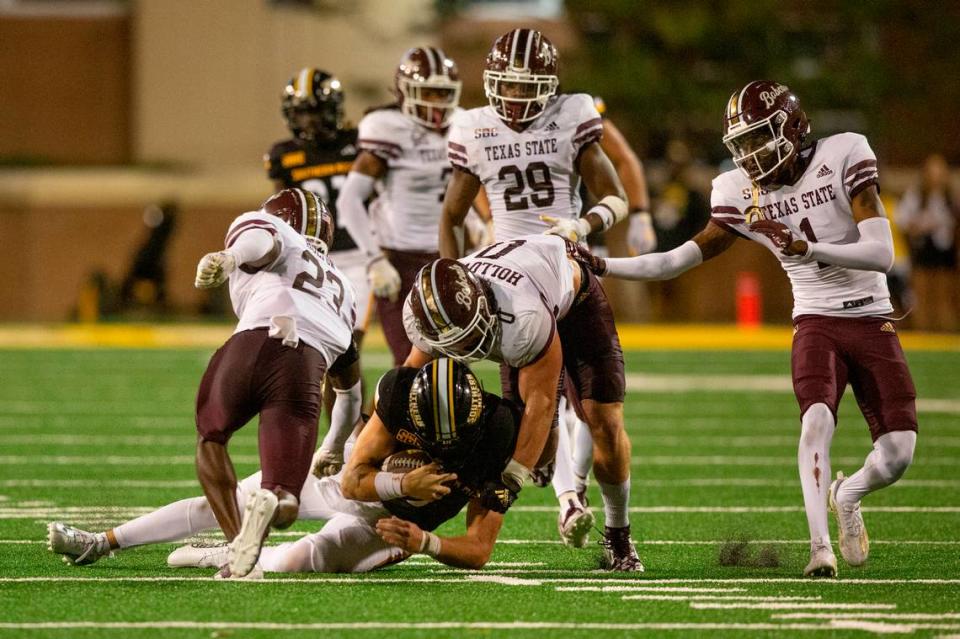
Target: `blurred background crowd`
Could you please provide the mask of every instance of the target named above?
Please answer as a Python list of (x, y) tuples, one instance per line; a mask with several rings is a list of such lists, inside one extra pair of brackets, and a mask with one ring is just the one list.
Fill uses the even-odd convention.
[[(960, 159), (960, 81), (960, 4), (914, 0), (862, 2), (783, 1), (469, 0), (0, 0), (0, 270), (0, 321), (226, 318), (230, 307), (221, 290), (210, 295), (191, 287), (197, 258), (221, 246), (223, 230), (238, 213), (255, 208), (271, 191), (261, 155), (285, 133), (279, 92), (296, 69), (312, 65), (335, 73), (344, 84), (347, 116), (355, 123), (367, 107), (387, 101), (396, 63), (409, 46), (439, 45), (458, 63), (464, 84), (461, 107), (485, 104), (480, 80), (484, 56), (495, 36), (516, 25), (540, 28), (560, 49), (561, 90), (591, 93), (604, 99), (607, 117), (622, 131), (642, 161), (651, 191), (651, 208), (661, 251), (676, 247), (701, 229), (708, 219), (710, 180), (732, 166), (720, 140), (721, 116), (729, 93), (751, 79), (772, 78), (789, 85), (802, 99), (817, 137), (848, 130), (866, 134), (881, 163), (881, 195), (894, 224), (898, 260), (889, 278), (896, 305), (912, 328), (955, 332), (960, 314), (960, 193), (955, 165)], [(755, 246), (726, 255), (669, 283), (609, 283), (619, 319), (652, 322), (731, 322), (750, 299), (763, 322), (788, 322), (791, 296), (782, 271), (765, 249)], [(612, 230), (607, 243), (613, 255), (625, 253), (623, 229)]]

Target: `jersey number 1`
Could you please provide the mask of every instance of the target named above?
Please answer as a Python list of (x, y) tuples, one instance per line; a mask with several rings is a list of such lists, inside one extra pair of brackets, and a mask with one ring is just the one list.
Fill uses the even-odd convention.
[[(810, 223), (809, 218), (803, 218), (799, 225), (801, 230), (810, 242), (817, 242), (817, 238)], [(817, 261), (819, 270), (825, 268), (830, 265)]]

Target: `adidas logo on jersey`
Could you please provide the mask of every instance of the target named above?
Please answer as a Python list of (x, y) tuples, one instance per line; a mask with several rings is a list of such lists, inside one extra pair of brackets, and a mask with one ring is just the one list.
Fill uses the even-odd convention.
[(891, 321), (886, 321), (888, 322), (883, 323), (880, 328), (881, 332), (892, 333), (896, 333), (894, 326)]
[(816, 175), (816, 178), (821, 178), (835, 174), (826, 164), (823, 164)]
[(555, 131), (559, 130), (559, 126), (556, 122), (552, 121), (545, 127), (546, 132), (547, 131)]

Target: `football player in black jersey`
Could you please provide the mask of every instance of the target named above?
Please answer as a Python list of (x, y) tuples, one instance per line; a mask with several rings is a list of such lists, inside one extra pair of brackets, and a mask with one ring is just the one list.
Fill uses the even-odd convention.
[[(263, 547), (254, 578), (266, 572), (365, 572), (401, 561), (416, 553), (427, 554), (450, 566), (479, 569), (490, 559), (504, 514), (516, 496), (500, 483), (500, 475), (515, 446), (519, 411), (512, 403), (484, 391), (467, 365), (440, 358), (419, 369), (399, 367), (383, 376), (378, 384), (376, 412), (361, 435), (342, 477), (308, 477), (300, 496), (299, 520), (328, 520), (321, 530), (291, 543)], [(130, 547), (180, 540), (219, 526), (204, 496), (180, 500), (101, 533), (87, 532), (62, 523), (51, 524), (63, 532), (49, 548), (71, 565), (86, 565)], [(193, 544), (176, 549), (167, 559), (171, 567), (220, 567), (226, 563), (226, 545)], [(393, 453), (413, 448), (427, 451), (436, 462), (399, 476), (380, 471), (383, 461)], [(442, 538), (430, 532), (456, 515), (467, 506), (467, 527), (464, 535)], [(261, 485), (258, 472), (238, 484), (238, 503), (242, 504)], [(376, 502), (364, 502), (346, 498), (341, 482)], [(375, 487), (385, 482), (398, 487), (380, 502)]]
[[(282, 96), (282, 114), (293, 137), (276, 143), (264, 157), (266, 170), (276, 189), (301, 188), (314, 192), (326, 203), (333, 216), (335, 229), (329, 256), (354, 286), (357, 311), (354, 327), (355, 342), (359, 349), (367, 322), (370, 297), (366, 274), (366, 259), (349, 234), (338, 221), (336, 203), (339, 191), (357, 155), (357, 130), (346, 125), (344, 119), (344, 93), (340, 81), (330, 73), (313, 67), (307, 67), (298, 71), (285, 86)], [(357, 360), (350, 369), (339, 373), (333, 370), (328, 373), (331, 383), (324, 386), (323, 413), (332, 416), (335, 396), (341, 399), (335, 404), (339, 409), (358, 414), (362, 400), (360, 381), (360, 364)], [(321, 447), (316, 460), (325, 474), (335, 474), (342, 465), (342, 442), (347, 434), (332, 433)]]

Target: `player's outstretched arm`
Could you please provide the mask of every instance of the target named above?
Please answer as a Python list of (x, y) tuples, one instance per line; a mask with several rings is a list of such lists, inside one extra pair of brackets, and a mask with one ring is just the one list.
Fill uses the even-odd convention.
[(600, 275), (635, 280), (664, 280), (673, 278), (728, 249), (735, 241), (737, 237), (711, 222), (691, 240), (668, 252), (650, 254), (628, 258), (612, 258), (604, 259), (593, 257), (591, 261), (591, 268)]
[(537, 463), (542, 453), (550, 431), (556, 407), (556, 391), (562, 366), (562, 351), (559, 337), (555, 331), (545, 352), (533, 363), (519, 369), (518, 386), (519, 396), (524, 408), (519, 427), (518, 437), (513, 456), (502, 475), (503, 483), (513, 491), (519, 492), (530, 471)]
[(272, 263), (280, 255), (281, 247), (275, 232), (264, 228), (252, 227), (228, 236), (228, 246), (224, 250), (205, 254), (198, 263), (194, 287), (201, 289), (214, 288), (226, 281), (231, 273), (241, 265), (246, 264), (255, 268), (262, 268)]
[(386, 541), (412, 554), (426, 554), (445, 564), (458, 568), (477, 570), (483, 568), (491, 557), (503, 519), (503, 514), (484, 508), (472, 499), (467, 508), (467, 529), (464, 535), (456, 537), (442, 537), (422, 530), (416, 524), (394, 517), (382, 519), (376, 525), (377, 532)]
[(474, 175), (464, 170), (454, 167), (444, 197), (439, 228), (439, 252), (441, 256), (455, 259), (461, 256), (463, 248), (464, 228), (464, 220), (478, 194), (481, 184), (479, 179)]
[(851, 199), (851, 209), (860, 234), (859, 241), (848, 244), (835, 244), (823, 242), (813, 242), (793, 237), (792, 232), (784, 224), (771, 220), (762, 220), (750, 226), (752, 231), (763, 233), (786, 255), (799, 257), (803, 262), (815, 261), (852, 269), (886, 272), (892, 267), (894, 259), (892, 232), (876, 187), (870, 185)]

